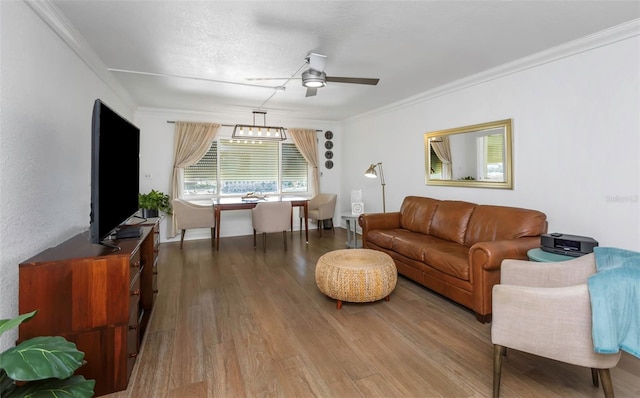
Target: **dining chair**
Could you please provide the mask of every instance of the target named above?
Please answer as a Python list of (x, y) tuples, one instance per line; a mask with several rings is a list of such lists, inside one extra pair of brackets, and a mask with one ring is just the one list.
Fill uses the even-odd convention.
[(192, 203), (183, 199), (175, 199), (172, 201), (173, 215), (176, 219), (177, 225), (177, 229), (182, 231), (181, 232), (180, 248), (182, 249), (185, 235), (187, 229), (206, 228), (210, 228), (211, 232), (212, 247), (213, 245), (215, 233), (215, 224), (213, 206), (211, 205), (201, 205)]
[(252, 210), (253, 235), (254, 239), (254, 249), (257, 245), (256, 238), (257, 233), (262, 233), (263, 237), (263, 249), (266, 253), (266, 233), (283, 232), (285, 252), (287, 249), (287, 231), (290, 227), (292, 214), (292, 206), (290, 201), (282, 201), (280, 202), (260, 202)]
[[(308, 205), (307, 218), (316, 221), (320, 236), (322, 236), (322, 230), (326, 221), (333, 220), (337, 198), (337, 194), (321, 193), (310, 199)], [(303, 214), (300, 214), (300, 225), (302, 225)], [(333, 222), (331, 222), (331, 228), (333, 232), (334, 230)]]

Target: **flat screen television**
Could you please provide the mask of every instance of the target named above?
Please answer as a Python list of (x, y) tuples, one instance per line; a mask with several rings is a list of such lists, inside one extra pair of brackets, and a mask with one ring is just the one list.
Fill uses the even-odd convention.
[[(92, 243), (101, 243), (118, 230), (121, 225), (138, 211), (140, 129), (111, 109), (99, 99), (95, 99), (92, 116), (91, 191), (90, 234)], [(135, 228), (128, 231), (136, 235)]]

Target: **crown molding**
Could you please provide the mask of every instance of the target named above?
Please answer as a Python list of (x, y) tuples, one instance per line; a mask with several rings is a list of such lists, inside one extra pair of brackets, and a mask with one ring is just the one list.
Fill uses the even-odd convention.
[(124, 88), (107, 70), (106, 66), (72, 24), (66, 18), (53, 3), (47, 0), (25, 0), (25, 2), (61, 39), (105, 84), (113, 90), (115, 94), (134, 110), (136, 109), (137, 105), (131, 96)]
[(343, 122), (353, 121), (391, 112), (427, 101), (442, 96), (526, 70), (612, 44), (635, 37), (640, 36), (640, 19), (636, 19), (610, 28), (525, 57), (449, 83), (365, 113), (343, 120)]
[[(184, 120), (210, 122), (225, 124), (235, 124), (244, 122), (249, 123), (252, 117), (251, 112), (257, 109), (253, 108), (225, 107), (215, 107), (208, 111), (198, 111), (182, 109), (156, 108), (150, 107), (139, 107), (136, 112), (136, 115), (150, 115), (164, 117), (170, 120)], [(301, 125), (324, 126), (330, 126), (335, 129), (339, 126), (339, 122), (326, 120), (301, 118), (292, 117), (286, 113), (273, 112), (268, 109), (261, 109), (266, 112), (271, 124), (275, 123), (281, 125), (292, 125), (296, 123)]]

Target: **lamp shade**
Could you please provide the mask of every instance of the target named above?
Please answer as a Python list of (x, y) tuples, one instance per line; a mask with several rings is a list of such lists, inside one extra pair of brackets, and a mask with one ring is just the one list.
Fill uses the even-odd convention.
[(371, 178), (377, 178), (376, 165), (377, 164), (371, 164), (369, 168), (366, 170), (365, 175), (366, 177)]

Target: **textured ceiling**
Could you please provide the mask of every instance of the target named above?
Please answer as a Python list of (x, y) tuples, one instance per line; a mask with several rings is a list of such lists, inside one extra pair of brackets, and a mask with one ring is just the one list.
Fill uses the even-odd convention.
[[(121, 69), (265, 86), (259, 87), (192, 79), (111, 72), (130, 93), (138, 106), (199, 111), (262, 108), (292, 118), (342, 120), (457, 80), (640, 17), (640, 2), (636, 1), (261, 1), (82, 1), (52, 2), (85, 39), (107, 68)], [(328, 76), (365, 77), (381, 78), (378, 86), (332, 83), (318, 90), (317, 96), (306, 98), (300, 80), (247, 80), (248, 78), (289, 77), (305, 65), (304, 58), (311, 51), (327, 55), (325, 70)], [(285, 91), (273, 89), (284, 84)]]

